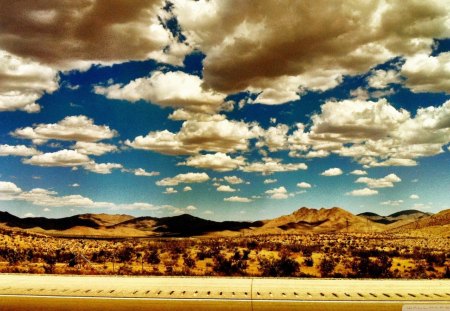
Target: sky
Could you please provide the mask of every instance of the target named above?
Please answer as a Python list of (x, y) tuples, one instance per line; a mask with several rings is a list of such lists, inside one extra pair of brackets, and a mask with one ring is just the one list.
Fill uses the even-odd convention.
[(369, 212), (385, 215), (412, 208), (433, 214), (450, 207), (450, 7), (447, 1), (240, 1), (236, 0), (162, 1), (89, 0), (77, 1), (0, 1), (0, 209), (21, 217), (62, 217), (84, 213), (106, 213), (164, 217), (186, 213), (212, 220), (260, 220), (288, 214), (301, 207), (320, 208), (341, 207), (355, 214)]

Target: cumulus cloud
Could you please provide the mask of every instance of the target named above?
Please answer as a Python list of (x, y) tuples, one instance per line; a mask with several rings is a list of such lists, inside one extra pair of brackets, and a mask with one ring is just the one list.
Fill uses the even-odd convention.
[(159, 71), (154, 71), (149, 78), (139, 78), (130, 82), (126, 85), (115, 84), (107, 87), (95, 86), (95, 93), (104, 95), (110, 99), (120, 99), (135, 102), (139, 100), (143, 100), (165, 107), (182, 108), (188, 111), (212, 113), (218, 111), (227, 95), (209, 90), (205, 90), (202, 85), (202, 81), (199, 77), (179, 71), (166, 73)]
[(111, 210), (133, 210), (152, 211), (164, 209), (169, 210), (174, 208), (170, 206), (159, 206), (143, 202), (138, 202), (121, 204), (117, 204), (110, 202), (95, 201), (87, 197), (77, 194), (60, 196), (56, 191), (40, 188), (34, 188), (28, 191), (24, 191), (12, 182), (0, 182), (0, 200), (15, 200), (29, 202), (34, 205), (46, 207), (44, 211), (50, 207), (71, 207), (94, 208), (105, 208)]
[(200, 183), (205, 182), (210, 179), (207, 173), (194, 173), (190, 172), (183, 174), (179, 174), (174, 177), (170, 178), (165, 178), (155, 183), (159, 186), (176, 186), (181, 183)]
[(15, 184), (11, 182), (0, 181), (0, 194), (4, 195), (5, 194), (13, 194), (20, 193), (22, 190)]
[(301, 183), (297, 183), (297, 187), (307, 189), (307, 188), (311, 188), (312, 187), (311, 184), (310, 184), (306, 182), (299, 182)]
[(27, 159), (22, 159), (23, 163), (32, 165), (48, 167), (58, 166), (63, 167), (72, 167), (86, 165), (91, 161), (89, 157), (74, 150), (70, 150), (64, 149), (59, 151), (41, 154), (35, 155)]
[(186, 186), (183, 188), (183, 192), (193, 191), (192, 190), (192, 188), (188, 186)]
[(404, 203), (404, 201), (402, 200), (387, 200), (389, 201), (385, 201), (380, 203), (381, 205), (398, 206)]
[(273, 126), (264, 131), (261, 141), (257, 143), (257, 147), (261, 147), (266, 146), (268, 147), (269, 151), (274, 152), (280, 150), (286, 149), (287, 143), (287, 133), (289, 129), (288, 125), (282, 124), (278, 124), (277, 126)]
[(393, 187), (395, 182), (396, 183), (401, 182), (401, 178), (400, 178), (395, 174), (392, 173), (382, 178), (377, 179), (366, 177), (360, 177), (354, 182), (359, 183), (366, 183), (369, 188), (380, 188)]
[(364, 189), (360, 189), (354, 190), (352, 191), (347, 193), (347, 195), (356, 196), (370, 196), (378, 194), (378, 191), (376, 190), (371, 189), (367, 188), (362, 188)]
[(237, 190), (233, 188), (228, 185), (219, 185), (221, 186), (217, 187), (217, 191), (222, 192), (234, 192)]
[(100, 174), (111, 174), (113, 169), (121, 169), (124, 167), (120, 164), (116, 163), (97, 163), (93, 161), (92, 161), (83, 166), (85, 169), (92, 172)]
[(249, 203), (253, 201), (252, 200), (248, 198), (245, 197), (233, 196), (232, 197), (224, 198), (224, 201), (231, 202), (245, 203)]
[(277, 181), (277, 179), (265, 179), (264, 182), (264, 184), (269, 184), (278, 182)]
[(419, 199), (420, 197), (416, 194), (412, 194), (412, 196), (411, 194), (409, 198), (412, 199)]
[(135, 169), (122, 169), (122, 171), (131, 173), (135, 175), (136, 176), (147, 176), (145, 177), (159, 176), (160, 174), (159, 172), (153, 171), (149, 172), (142, 168), (139, 168)]
[(75, 2), (53, 0), (49, 1), (26, 3), (14, 1), (3, 2), (0, 7), (0, 46), (11, 53), (62, 69), (76, 69), (85, 68), (93, 63), (100, 63), (107, 64), (129, 60), (142, 60), (150, 58), (181, 64), (183, 57), (189, 50), (176, 40), (161, 22), (168, 14), (161, 9), (164, 4), (161, 0), (139, 1), (131, 4), (125, 1), (103, 1), (99, 0)]
[(190, 157), (184, 162), (177, 163), (179, 165), (184, 165), (198, 168), (209, 169), (221, 172), (224, 172), (234, 170), (245, 164), (245, 158), (241, 156), (235, 157), (237, 158), (233, 158), (223, 153), (219, 152), (214, 154), (210, 154), (198, 155)]
[(381, 99), (377, 102), (354, 100), (346, 100), (338, 102), (330, 101), (321, 106), (322, 114), (317, 114), (312, 117), (313, 125), (311, 129), (312, 134), (315, 138), (319, 138), (342, 143), (363, 139), (371, 139), (375, 140), (384, 137), (394, 128), (400, 123), (406, 121), (409, 117), (409, 113), (403, 109), (399, 111), (389, 104), (385, 99)]
[(283, 172), (303, 170), (307, 170), (307, 165), (303, 163), (286, 163), (288, 164), (281, 163), (281, 159), (265, 158), (262, 160), (265, 162), (258, 162), (250, 163), (242, 168), (243, 171), (248, 172), (256, 172), (261, 173), (264, 175), (268, 175), (277, 172)]
[(117, 146), (109, 144), (101, 143), (89, 142), (81, 141), (77, 141), (73, 148), (80, 153), (87, 155), (101, 156), (102, 155), (110, 152), (117, 151)]
[(350, 174), (355, 175), (367, 175), (367, 172), (363, 170), (352, 170), (354, 171), (350, 172)]
[[(112, 210), (123, 210), (132, 211), (136, 210), (143, 211), (155, 211), (167, 208), (170, 209), (169, 207), (163, 206), (159, 206), (148, 203), (142, 202), (134, 202), (136, 203), (124, 204), (111, 204), (110, 203), (109, 209)], [(105, 204), (108, 205), (109, 205), (109, 204)]]
[(287, 189), (283, 186), (280, 187), (276, 188), (275, 188), (265, 191), (265, 193), (269, 195), (271, 199), (276, 199), (278, 200), (283, 199), (287, 199), (289, 196)]
[(244, 183), (244, 180), (236, 176), (226, 176), (225, 175), (224, 180), (231, 184), (239, 184)]
[[(271, 104), (290, 101), (297, 98), (302, 89), (322, 90), (336, 86), (344, 75), (363, 73), (369, 69), (396, 56), (406, 56), (430, 52), (433, 44), (433, 38), (445, 38), (449, 36), (447, 15), (449, 11), (444, 2), (435, 1), (402, 3), (378, 1), (352, 2), (341, 2), (317, 1), (310, 3), (291, 1), (286, 5), (281, 6), (271, 1), (258, 1), (258, 5), (239, 1), (201, 1), (189, 2), (178, 0), (174, 2), (174, 12), (189, 43), (206, 54), (204, 62), (204, 81), (217, 90), (230, 93), (247, 89), (259, 94), (258, 102)], [(287, 84), (287, 88), (279, 88), (280, 84)]]
[(329, 101), (321, 106), (321, 112), (312, 116), (312, 124), (308, 132), (303, 124), (297, 124), (298, 129), (288, 138), (290, 151), (296, 153), (306, 153), (310, 150), (322, 150), (342, 156), (353, 158), (365, 167), (392, 166), (412, 166), (417, 165), (417, 158), (435, 155), (443, 152), (442, 147), (450, 142), (450, 128), (448, 124), (448, 117), (450, 113), (450, 100), (437, 107), (432, 106), (418, 109), (414, 117), (407, 111), (402, 109), (397, 109), (384, 99), (373, 102), (353, 99), (341, 101)]
[(28, 127), (17, 129), (12, 133), (13, 136), (24, 139), (31, 139), (34, 143), (39, 144), (43, 143), (49, 140), (78, 141), (85, 142), (95, 142), (101, 140), (112, 138), (117, 135), (117, 131), (109, 129), (109, 126), (103, 125), (104, 126), (95, 125), (93, 120), (83, 115), (79, 115), (77, 116), (69, 116), (54, 124), (38, 124), (33, 127)]
[(193, 211), (197, 210), (197, 207), (193, 206), (194, 205), (190, 205), (186, 207), (186, 210), (189, 211)]
[(178, 133), (173, 133), (167, 130), (152, 132), (145, 136), (138, 136), (132, 141), (128, 140), (124, 143), (132, 148), (150, 150), (164, 154), (173, 155), (189, 155), (198, 153), (203, 150), (224, 153), (240, 151), (244, 151), (248, 149), (249, 140), (253, 138), (257, 137), (259, 129), (257, 126), (238, 121), (223, 119), (210, 119), (206, 120), (188, 120), (183, 123), (181, 128)]
[(167, 187), (163, 193), (166, 194), (174, 194), (178, 192), (177, 190), (172, 187), (168, 187), (168, 189)]
[(22, 58), (0, 50), (0, 112), (5, 111), (10, 111), (21, 110), (30, 113), (40, 112), (41, 107), (36, 101), (42, 97), (44, 93), (53, 93), (58, 87), (58, 78), (57, 71), (47, 66), (45, 66), (26, 58)]
[(50, 191), (46, 189), (39, 188), (35, 188), (29, 191), (24, 191), (18, 194), (15, 198), (17, 200), (21, 200), (30, 202), (35, 205), (51, 207), (57, 207), (72, 206), (85, 207), (94, 206), (96, 203), (89, 198), (79, 195), (74, 195), (58, 196), (58, 193), (54, 191)]
[(338, 176), (343, 174), (343, 171), (339, 168), (330, 168), (321, 173), (322, 176), (329, 176), (327, 177), (334, 176)]
[(4, 145), (0, 145), (0, 156), (20, 156), (24, 157), (36, 155), (41, 154), (41, 152), (34, 148), (25, 146), (26, 145), (12, 145), (2, 144)]
[(450, 93), (450, 52), (446, 52), (435, 56), (430, 56), (423, 54), (416, 55), (407, 59), (401, 69), (401, 74), (406, 77), (406, 86), (410, 88), (412, 91), (417, 93), (422, 92), (441, 92)]
[(372, 75), (368, 77), (367, 81), (369, 86), (376, 89), (382, 89), (386, 88), (391, 84), (398, 84), (401, 82), (399, 74), (396, 70), (374, 70), (373, 72), (372, 70)]

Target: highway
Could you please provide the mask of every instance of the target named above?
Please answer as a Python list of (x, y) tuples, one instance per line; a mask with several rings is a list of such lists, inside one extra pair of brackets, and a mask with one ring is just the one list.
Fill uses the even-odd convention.
[(102, 310), (245, 310), (253, 311), (260, 310), (405, 310), (409, 311), (426, 310), (450, 311), (450, 280), (359, 280), (271, 278), (191, 277), (131, 277), (109, 276), (81, 276), (0, 274), (0, 311), (19, 310), (89, 310), (93, 311)]

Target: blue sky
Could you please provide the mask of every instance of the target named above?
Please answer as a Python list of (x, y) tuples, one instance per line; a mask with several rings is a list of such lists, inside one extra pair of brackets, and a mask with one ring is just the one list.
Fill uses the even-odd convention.
[[(184, 213), (215, 220), (253, 220), (270, 218), (289, 213), (303, 206), (318, 208), (339, 206), (355, 214), (368, 211), (384, 215), (408, 208), (434, 213), (449, 208), (450, 126), (450, 55), (449, 10), (444, 1), (412, 1), (402, 5), (373, 1), (338, 4), (318, 1), (309, 7), (298, 1), (286, 8), (269, 1), (261, 1), (259, 7), (252, 8), (244, 1), (181, 1), (134, 4), (118, 1), (106, 5), (99, 0), (87, 4), (50, 1), (45, 4), (19, 4), (12, 2), (0, 13), (0, 129), (0, 209), (21, 216), (59, 217), (83, 213), (124, 213), (134, 215), (169, 216)], [(331, 11), (335, 25), (329, 27)]]

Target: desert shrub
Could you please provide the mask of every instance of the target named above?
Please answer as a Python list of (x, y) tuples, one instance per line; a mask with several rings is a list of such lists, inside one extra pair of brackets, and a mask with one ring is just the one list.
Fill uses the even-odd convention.
[(319, 270), (321, 274), (322, 277), (327, 277), (331, 275), (335, 268), (337, 264), (335, 260), (333, 258), (329, 257), (324, 257), (321, 261), (319, 265)]
[(313, 259), (312, 257), (308, 257), (304, 259), (304, 262), (305, 266), (309, 267), (313, 267), (314, 263)]
[(371, 278), (388, 278), (392, 276), (390, 269), (392, 265), (392, 259), (385, 255), (382, 255), (373, 260), (366, 256), (354, 259), (352, 266), (354, 272), (356, 277)]
[(144, 258), (145, 261), (150, 264), (159, 264), (161, 261), (157, 250), (155, 249), (149, 252), (150, 253), (145, 253)]
[(120, 262), (127, 262), (131, 260), (133, 256), (134, 249), (130, 246), (126, 246), (121, 248), (120, 248), (117, 253), (117, 258), (118, 258)]
[(188, 256), (185, 256), (183, 257), (184, 265), (189, 268), (194, 268), (196, 265), (196, 261), (192, 258)]
[(280, 259), (270, 258), (271, 259), (263, 258), (259, 258), (259, 267), (262, 273), (262, 276), (277, 277), (286, 277), (293, 276), (300, 271), (300, 266), (298, 262), (293, 259), (289, 257), (281, 257)]
[(227, 259), (224, 255), (220, 254), (214, 257), (214, 265), (213, 270), (217, 273), (221, 275), (225, 275), (229, 276), (234, 275), (244, 275), (248, 265), (247, 265), (246, 261), (245, 261), (241, 259), (234, 259), (234, 257)]
[(443, 278), (450, 278), (450, 270), (449, 266), (446, 266), (445, 272), (443, 276)]
[(438, 266), (442, 266), (445, 264), (446, 258), (444, 257), (446, 257), (444, 253), (429, 253), (425, 255), (425, 258), (427, 262), (430, 266), (436, 265)]

